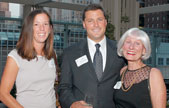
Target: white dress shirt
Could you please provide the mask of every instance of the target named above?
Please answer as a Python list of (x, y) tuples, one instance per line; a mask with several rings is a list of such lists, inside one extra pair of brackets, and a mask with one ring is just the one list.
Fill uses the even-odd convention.
[[(104, 35), (104, 39), (99, 42), (98, 44), (100, 44), (100, 51), (102, 55), (103, 59), (103, 73), (105, 68), (106, 62), (106, 58), (107, 50), (106, 43), (106, 39)], [(89, 51), (92, 62), (93, 62), (94, 55), (96, 51), (95, 43), (96, 45), (97, 43), (92, 40), (91, 39), (87, 37)]]

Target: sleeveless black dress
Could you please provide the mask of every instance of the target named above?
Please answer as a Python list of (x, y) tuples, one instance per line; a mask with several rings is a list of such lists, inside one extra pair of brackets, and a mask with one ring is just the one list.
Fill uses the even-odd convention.
[(136, 70), (127, 70), (123, 73), (122, 73), (120, 81), (124, 82), (124, 84), (123, 82), (119, 88), (117, 87), (115, 88), (114, 86), (115, 91), (114, 95), (114, 99), (116, 107), (117, 108), (152, 108), (151, 99), (150, 100), (149, 76), (151, 69), (151, 67), (147, 66), (145, 66), (141, 68)]

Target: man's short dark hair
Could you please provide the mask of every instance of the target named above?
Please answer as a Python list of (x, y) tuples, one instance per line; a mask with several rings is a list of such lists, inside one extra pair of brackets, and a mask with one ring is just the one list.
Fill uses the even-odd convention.
[(85, 18), (85, 14), (87, 11), (94, 10), (98, 10), (98, 9), (102, 11), (104, 15), (105, 19), (106, 17), (106, 15), (104, 9), (102, 8), (103, 7), (98, 4), (91, 4), (89, 5), (83, 10), (82, 19), (84, 22)]

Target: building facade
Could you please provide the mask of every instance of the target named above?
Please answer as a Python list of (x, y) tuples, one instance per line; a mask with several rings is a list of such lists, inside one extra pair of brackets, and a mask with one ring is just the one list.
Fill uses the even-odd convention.
[(10, 17), (11, 15), (10, 11), (9, 10), (9, 3), (0, 2), (0, 16), (3, 17)]
[[(70, 22), (74, 22), (81, 23), (82, 21), (82, 11), (67, 10), (64, 10), (62, 9), (61, 21), (62, 20)], [(78, 4), (88, 5), (94, 3), (99, 4), (99, 1), (101, 0), (69, 0), (69, 3)], [(67, 2), (67, 0), (62, 0), (62, 2)]]
[[(165, 30), (169, 29), (169, 12), (167, 11), (163, 12), (161, 12), (149, 13), (144, 15), (144, 27), (148, 28), (159, 29), (165, 29)], [(167, 4), (169, 3), (169, 0), (144, 0), (145, 6), (145, 7), (154, 6), (160, 5)]]
[(132, 27), (138, 27), (139, 25), (139, 12), (138, 14), (139, 6), (139, 2), (136, 0), (100, 0), (102, 5), (109, 16), (110, 18), (111, 23), (115, 26), (114, 36), (116, 40), (119, 40), (122, 34), (127, 30)]
[[(169, 56), (168, 52), (169, 48), (169, 31), (168, 33), (169, 25), (169, 13), (168, 11), (152, 12), (148, 12), (148, 10), (145, 11), (147, 11), (146, 13), (141, 15), (143, 23), (141, 25), (146, 31), (151, 38), (152, 50), (152, 54), (149, 60), (148, 60), (150, 64), (155, 64), (152, 66), (156, 67), (161, 70), (161, 71), (163, 75), (164, 79), (169, 79)], [(151, 7), (155, 7), (157, 8), (161, 6), (169, 3), (169, 0), (144, 0), (143, 8)], [(152, 30), (153, 32), (150, 31)]]

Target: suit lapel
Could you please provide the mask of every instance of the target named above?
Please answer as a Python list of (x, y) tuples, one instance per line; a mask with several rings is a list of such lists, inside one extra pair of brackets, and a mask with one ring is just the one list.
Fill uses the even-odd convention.
[(80, 51), (79, 49), (80, 53), (81, 56), (86, 55), (88, 59), (87, 68), (86, 69), (86, 73), (87, 71), (90, 76), (91, 74), (93, 78), (97, 80), (95, 81), (98, 81), (93, 65), (93, 63), (92, 63), (89, 51), (87, 41), (87, 39), (85, 39), (81, 44), (80, 46), (79, 44), (79, 47)]
[[(106, 48), (107, 46), (106, 64), (105, 69), (103, 73), (103, 75), (101, 81), (105, 80), (107, 76), (108, 78), (110, 74), (110, 72), (114, 71), (112, 70), (110, 70), (112, 66), (116, 66), (115, 59), (116, 55), (117, 57), (116, 51), (117, 53), (116, 49), (115, 44), (112, 43), (111, 40), (110, 40), (106, 38), (107, 43), (105, 44), (107, 44)], [(81, 45), (79, 45), (80, 56), (86, 55), (88, 59), (88, 61), (86, 71), (90, 75), (98, 82), (97, 76), (94, 69), (91, 59), (90, 54), (88, 48), (87, 39), (85, 39), (85, 41), (84, 39), (82, 43), (81, 41)]]
[(114, 58), (115, 56), (116, 58), (116, 50), (115, 46), (112, 45), (115, 45), (111, 43), (109, 39), (106, 38), (107, 42), (107, 51), (106, 64), (105, 68), (102, 78), (103, 81), (106, 77), (107, 76), (109, 76), (109, 73), (113, 71), (114, 70), (110, 71), (110, 69), (113, 65), (115, 63)]

